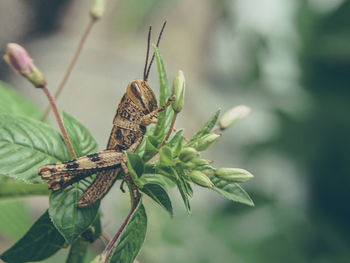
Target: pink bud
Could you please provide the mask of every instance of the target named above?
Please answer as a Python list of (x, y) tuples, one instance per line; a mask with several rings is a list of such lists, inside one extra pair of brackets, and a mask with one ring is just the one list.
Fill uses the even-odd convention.
[(32, 69), (34, 65), (33, 61), (25, 49), (21, 46), (15, 43), (10, 43), (8, 44), (7, 44), (5, 57), (4, 57), (7, 63), (16, 71), (20, 74), (24, 76), (28, 76), (28, 75), (32, 74)]
[(42, 73), (38, 69), (35, 65), (32, 59), (27, 52), (23, 47), (15, 43), (9, 43), (6, 48), (6, 52), (4, 56), (4, 60), (10, 65), (12, 69), (29, 80), (31, 82), (38, 88), (43, 87), (46, 83), (45, 79)]

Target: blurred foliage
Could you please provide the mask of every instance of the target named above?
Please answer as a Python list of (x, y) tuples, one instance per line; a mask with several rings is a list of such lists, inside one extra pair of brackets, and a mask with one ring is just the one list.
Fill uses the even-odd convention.
[(31, 218), (30, 214), (29, 209), (24, 202), (16, 200), (2, 200), (0, 203), (0, 235), (4, 236), (13, 240), (20, 238), (26, 230), (30, 227), (31, 223)]
[(160, 2), (156, 0), (148, 0), (144, 1), (135, 0), (123, 1), (119, 4), (122, 5), (118, 9), (116, 13), (116, 25), (125, 25), (122, 27), (116, 26), (116, 29), (120, 30), (124, 32), (133, 31), (137, 29), (141, 25), (145, 24), (147, 19), (156, 13), (171, 2), (170, 0), (164, 0)]
[[(344, 1), (328, 9), (317, 9), (322, 3), (303, 0), (297, 6), (293, 22), (298, 34), (299, 42), (296, 55), (299, 58), (295, 66), (299, 68), (299, 77), (288, 90), (289, 97), (281, 98), (279, 89), (266, 88), (267, 68), (262, 57), (263, 52), (274, 53), (275, 32), (264, 34), (258, 31), (257, 34), (248, 33), (252, 41), (244, 48), (251, 51), (247, 61), (248, 67), (241, 73), (221, 75), (213, 80), (224, 86), (230, 81), (237, 83), (241, 89), (254, 88), (250, 95), (255, 96), (260, 95), (263, 87), (265, 94), (259, 101), (264, 104), (270, 104), (278, 124), (278, 133), (259, 144), (247, 145), (247, 158), (251, 161), (261, 158), (265, 158), (272, 153), (284, 159), (299, 170), (298, 179), (299, 194), (303, 196), (301, 201), (287, 202), (271, 192), (261, 189), (261, 185), (254, 185), (253, 197), (256, 202), (257, 211), (251, 211), (223, 206), (220, 218), (231, 218), (234, 225), (241, 216), (243, 221), (250, 221), (250, 228), (257, 230), (252, 239), (245, 242), (241, 240), (249, 237), (248, 229), (238, 229), (232, 233), (232, 237), (227, 237), (227, 242), (234, 242), (232, 249), (240, 262), (348, 262), (349, 253), (349, 226), (350, 210), (348, 205), (350, 197), (348, 190), (350, 186), (350, 151), (350, 121), (346, 114), (349, 110), (350, 52), (348, 42), (350, 35), (350, 1)], [(294, 100), (293, 94), (300, 84), (304, 90), (304, 97), (311, 98), (310, 105), (302, 105), (303, 111), (289, 110), (290, 100)], [(285, 177), (290, 173), (277, 165), (272, 164), (274, 172), (285, 178), (285, 184), (290, 180)], [(287, 39), (278, 39), (281, 44), (292, 50), (291, 43), (283, 42)], [(275, 75), (274, 83), (278, 83), (287, 76)], [(227, 9), (224, 8), (223, 24), (227, 19)], [(276, 102), (273, 98), (278, 98), (280, 102)], [(270, 98), (266, 97), (267, 91)], [(277, 192), (276, 188), (271, 190)], [(304, 104), (304, 99), (300, 98)]]

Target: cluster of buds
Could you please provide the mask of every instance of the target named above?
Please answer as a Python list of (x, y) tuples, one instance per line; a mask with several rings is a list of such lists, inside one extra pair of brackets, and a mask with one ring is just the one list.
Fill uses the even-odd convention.
[(32, 59), (27, 52), (23, 47), (15, 43), (9, 43), (6, 48), (6, 52), (4, 56), (4, 60), (8, 63), (13, 70), (24, 77), (32, 83), (35, 87), (40, 88), (44, 87), (46, 85), (46, 81), (42, 73), (35, 65)]
[(187, 168), (192, 168), (200, 166), (207, 165), (211, 163), (211, 161), (204, 159), (200, 158), (199, 152), (194, 148), (192, 147), (186, 147), (180, 152), (179, 157), (179, 159), (185, 164)]
[[(210, 164), (210, 161), (205, 159), (200, 158), (199, 152), (194, 148), (192, 147), (185, 147), (180, 153), (178, 158), (182, 161), (183, 165), (186, 169), (193, 169), (206, 165)], [(211, 188), (214, 186), (210, 179), (205, 174), (201, 172), (196, 170), (192, 170), (190, 173), (186, 174), (189, 180), (193, 181), (192, 182), (204, 187)]]

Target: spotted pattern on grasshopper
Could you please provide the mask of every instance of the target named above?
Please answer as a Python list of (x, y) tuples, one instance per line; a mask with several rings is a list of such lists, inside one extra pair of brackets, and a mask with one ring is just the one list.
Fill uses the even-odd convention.
[[(106, 150), (93, 154), (81, 157), (67, 162), (55, 164), (49, 164), (39, 168), (39, 174), (43, 180), (48, 180), (48, 187), (54, 191), (58, 191), (88, 176), (97, 173), (96, 177), (92, 183), (83, 194), (78, 204), (79, 207), (83, 207), (88, 206), (103, 198), (118, 178), (122, 169), (127, 176), (126, 160), (125, 151), (131, 152), (135, 151), (141, 142), (146, 131), (146, 126), (154, 122), (154, 117), (161, 111), (165, 110), (170, 104), (174, 97), (169, 98), (166, 104), (157, 109), (157, 102), (153, 91), (147, 82), (149, 71), (153, 61), (154, 54), (147, 70), (149, 48), (150, 42), (150, 29), (148, 37), (148, 47), (143, 79), (137, 79), (130, 82), (127, 87), (126, 92), (122, 97), (117, 109), (113, 122), (113, 127), (109, 139)], [(159, 36), (157, 46), (165, 26), (165, 22)]]

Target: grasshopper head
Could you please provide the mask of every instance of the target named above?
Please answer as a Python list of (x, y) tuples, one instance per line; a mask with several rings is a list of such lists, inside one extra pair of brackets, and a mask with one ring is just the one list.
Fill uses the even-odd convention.
[(139, 105), (140, 107), (144, 109), (146, 115), (157, 108), (157, 101), (154, 93), (148, 84), (147, 81), (141, 79), (137, 79), (132, 81), (128, 84), (128, 85), (126, 93), (127, 93), (128, 97), (132, 99), (132, 101)]

